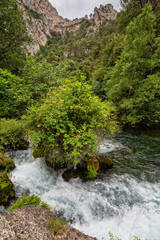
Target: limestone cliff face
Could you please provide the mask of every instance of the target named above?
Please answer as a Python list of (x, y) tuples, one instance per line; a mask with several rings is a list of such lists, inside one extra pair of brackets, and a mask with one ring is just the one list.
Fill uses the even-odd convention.
[[(32, 43), (27, 47), (29, 52), (33, 55), (39, 50), (40, 45), (44, 46), (47, 41), (47, 36), (51, 37), (56, 34), (65, 35), (66, 31), (75, 33), (79, 28), (82, 22), (89, 18), (86, 16), (83, 18), (71, 20), (65, 19), (59, 15), (57, 11), (51, 4), (48, 0), (17, 0), (18, 8), (23, 11), (23, 16), (26, 23), (28, 34), (32, 38)], [(105, 6), (101, 5), (99, 9), (97, 8), (94, 9), (94, 13), (91, 17), (98, 27), (104, 20), (116, 19), (117, 13), (113, 8), (112, 4), (109, 4)]]
[(97, 6), (94, 10), (93, 19), (96, 24), (97, 25), (101, 25), (104, 20), (113, 20), (117, 18), (118, 13), (113, 7), (111, 4), (108, 4), (104, 6), (102, 5), (100, 5), (100, 8), (97, 8)]

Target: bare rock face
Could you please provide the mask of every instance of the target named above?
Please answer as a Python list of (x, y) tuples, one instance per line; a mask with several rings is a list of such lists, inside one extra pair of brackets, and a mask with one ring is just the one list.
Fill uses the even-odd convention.
[[(65, 35), (66, 32), (71, 32), (76, 33), (80, 26), (88, 17), (87, 15), (83, 18), (71, 20), (65, 19), (59, 15), (57, 11), (51, 4), (48, 0), (17, 0), (17, 4), (19, 9), (23, 11), (23, 16), (26, 23), (27, 30), (29, 36), (32, 40), (31, 45), (27, 46), (28, 52), (34, 55), (39, 49), (40, 45), (44, 46), (47, 41), (47, 36), (51, 37), (52, 36), (58, 34)], [(96, 8), (94, 10), (94, 14), (90, 16), (98, 27), (105, 20), (115, 19), (117, 16), (117, 11), (112, 8), (114, 7), (110, 4), (106, 5), (107, 6), (100, 5), (100, 9)]]
[(60, 235), (56, 234), (56, 235), (50, 231), (48, 224), (48, 220), (52, 218), (53, 219), (55, 218), (54, 214), (50, 211), (45, 209), (40, 206), (36, 205), (28, 205), (21, 208), (14, 210), (11, 212), (4, 215), (0, 215), (0, 239), (3, 240), (58, 240), (97, 240), (96, 238), (92, 238), (67, 225), (66, 226), (64, 230), (64, 233)]
[(97, 8), (97, 6), (94, 10), (93, 19), (96, 24), (96, 25), (100, 25), (102, 24), (104, 20), (113, 20), (117, 18), (118, 13), (113, 7), (111, 4), (108, 4), (104, 6), (102, 5), (100, 5), (100, 8)]

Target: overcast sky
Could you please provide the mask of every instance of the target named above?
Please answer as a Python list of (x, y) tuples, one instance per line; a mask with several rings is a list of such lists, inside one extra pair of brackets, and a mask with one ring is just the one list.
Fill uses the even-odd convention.
[(77, 18), (83, 17), (87, 14), (88, 15), (91, 13), (93, 13), (93, 10), (95, 6), (99, 7), (100, 5), (101, 4), (106, 5), (104, 4), (111, 3), (117, 11), (118, 10), (120, 9), (120, 5), (119, 1), (121, 0), (49, 0), (53, 6), (54, 7), (56, 8), (59, 14), (60, 15), (65, 18), (73, 19), (77, 17), (79, 17)]

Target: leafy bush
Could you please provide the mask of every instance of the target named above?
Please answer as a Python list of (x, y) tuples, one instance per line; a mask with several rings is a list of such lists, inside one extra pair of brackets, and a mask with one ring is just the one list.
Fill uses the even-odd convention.
[(24, 149), (28, 148), (28, 143), (25, 139), (25, 122), (24, 122), (20, 120), (12, 119), (7, 119), (9, 120), (2, 118), (4, 119), (0, 119), (0, 145), (7, 149)]
[(28, 205), (40, 205), (46, 209), (50, 210), (50, 208), (47, 204), (42, 201), (41, 201), (40, 197), (34, 195), (28, 196), (23, 195), (23, 197), (19, 199), (14, 203), (12, 203), (11, 207), (7, 210), (10, 211), (11, 211), (15, 209), (20, 208), (23, 206)]
[(88, 178), (92, 178), (96, 177), (97, 173), (97, 172), (94, 166), (87, 165), (89, 166), (87, 166), (88, 174)]
[[(91, 87), (81, 80), (81, 83), (75, 79), (71, 80), (66, 80), (63, 86), (54, 89), (46, 96), (41, 105), (38, 104), (31, 107), (28, 112), (27, 118), (28, 124), (31, 129), (30, 134), (33, 145), (36, 146), (41, 144), (44, 148), (46, 157), (53, 149), (59, 148), (61, 153), (65, 153), (65, 157), (64, 161), (76, 165), (86, 153), (91, 154), (97, 147), (98, 140), (102, 135), (114, 133), (117, 129), (116, 122), (111, 118), (112, 112), (114, 109), (111, 103), (107, 102), (103, 102), (97, 97), (92, 94)], [(49, 157), (54, 159), (54, 153)]]
[(48, 92), (49, 88), (53, 85), (54, 85), (54, 79), (53, 74), (54, 72), (52, 66), (44, 60), (40, 62), (36, 61), (37, 60), (32, 57), (30, 57), (29, 59), (28, 57), (26, 64), (22, 70), (21, 76), (22, 76), (24, 83), (27, 87), (32, 103), (34, 99), (35, 100), (40, 99), (42, 95)]

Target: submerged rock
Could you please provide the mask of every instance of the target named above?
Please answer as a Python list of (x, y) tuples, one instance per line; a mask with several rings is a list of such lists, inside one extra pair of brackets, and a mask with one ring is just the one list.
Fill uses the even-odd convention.
[(9, 202), (13, 199), (15, 198), (15, 192), (13, 188), (13, 183), (12, 183), (7, 175), (0, 172), (0, 205), (4, 205), (5, 206), (9, 205)]
[(0, 215), (0, 239), (3, 240), (7, 239), (12, 240), (16, 240), (20, 239), (22, 240), (27, 239), (34, 240), (38, 239), (39, 240), (98, 240), (95, 238), (93, 238), (86, 235), (77, 230), (70, 226), (66, 225), (63, 234), (59, 235), (60, 234), (55, 234), (50, 230), (49, 225), (49, 220), (51, 219), (55, 219), (55, 215), (50, 211), (41, 207), (42, 206), (36, 205), (29, 205), (22, 207), (4, 215)]

